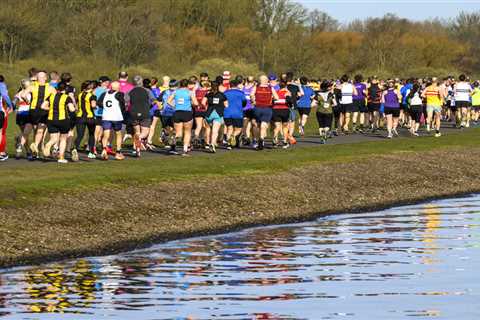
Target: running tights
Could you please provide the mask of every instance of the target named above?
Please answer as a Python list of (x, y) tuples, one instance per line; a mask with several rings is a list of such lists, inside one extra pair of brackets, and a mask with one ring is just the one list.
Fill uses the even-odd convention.
[(77, 150), (80, 148), (80, 145), (84, 136), (86, 128), (88, 128), (88, 135), (89, 133), (88, 141), (88, 145), (89, 151), (91, 151), (92, 152), (95, 145), (95, 140), (94, 136), (95, 130), (95, 124), (94, 119), (86, 119), (81, 121), (76, 124), (77, 136), (75, 142), (75, 146)]

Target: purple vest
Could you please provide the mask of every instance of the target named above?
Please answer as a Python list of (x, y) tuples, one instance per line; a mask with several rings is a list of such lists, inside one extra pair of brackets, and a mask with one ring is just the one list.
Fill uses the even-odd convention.
[(399, 102), (398, 97), (395, 91), (395, 89), (388, 89), (388, 90), (384, 98), (385, 100), (384, 106), (390, 108), (399, 108)]

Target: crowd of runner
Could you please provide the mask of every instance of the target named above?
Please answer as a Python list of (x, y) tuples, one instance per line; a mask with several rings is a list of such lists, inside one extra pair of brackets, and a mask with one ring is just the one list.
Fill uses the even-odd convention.
[(79, 151), (84, 150), (90, 159), (110, 159), (123, 160), (127, 151), (139, 158), (143, 152), (162, 148), (173, 154), (188, 156), (194, 148), (215, 153), (220, 146), (228, 150), (241, 147), (262, 150), (268, 138), (274, 148), (289, 148), (296, 143), (296, 137), (304, 135), (306, 123), (314, 109), (321, 143), (340, 134), (363, 133), (386, 129), (385, 138), (398, 137), (398, 127), (407, 127), (412, 136), (418, 136), (421, 128), (437, 137), (441, 136), (441, 123), (447, 121), (457, 128), (468, 127), (480, 119), (480, 90), (478, 81), (472, 81), (462, 74), (458, 78), (398, 79), (381, 80), (374, 76), (367, 79), (358, 74), (352, 79), (345, 75), (338, 79), (320, 80), (297, 77), (292, 73), (263, 75), (257, 79), (251, 76), (232, 75), (227, 71), (213, 79), (206, 73), (177, 81), (166, 76), (161, 79), (135, 76), (130, 83), (127, 72), (120, 72), (116, 81), (104, 76), (83, 82), (78, 90), (72, 84), (71, 73), (48, 72), (31, 68), (28, 77), (21, 81), (20, 88), (10, 97), (4, 78), (0, 75), (0, 162), (8, 159), (6, 148), (8, 119), (15, 115), (19, 133), (15, 138), (15, 158), (40, 159), (55, 159), (60, 163), (67, 163), (66, 154), (73, 161), (79, 161)]

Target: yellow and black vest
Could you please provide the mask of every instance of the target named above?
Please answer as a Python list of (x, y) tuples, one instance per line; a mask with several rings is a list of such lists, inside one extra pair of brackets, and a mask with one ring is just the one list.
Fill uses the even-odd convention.
[(53, 121), (59, 121), (68, 119), (68, 104), (71, 100), (67, 94), (63, 93), (57, 93), (50, 96), (49, 101), (50, 107), (49, 109), (48, 120)]
[(76, 114), (77, 118), (93, 118), (94, 114), (91, 105), (91, 99), (93, 95), (92, 92), (81, 92), (78, 96), (78, 110)]
[(30, 109), (33, 110), (40, 110), (42, 103), (50, 97), (52, 90), (50, 89), (52, 89), (49, 84), (40, 85), (37, 81), (32, 84), (33, 89), (31, 93), (32, 97), (31, 98), (31, 102)]

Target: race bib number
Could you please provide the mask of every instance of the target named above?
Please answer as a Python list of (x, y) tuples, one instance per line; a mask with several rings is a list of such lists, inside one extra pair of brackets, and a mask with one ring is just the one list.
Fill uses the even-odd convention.
[(246, 100), (251, 100), (251, 99), (250, 95), (246, 95), (245, 98), (246, 96)]
[(184, 98), (178, 98), (177, 103), (181, 105), (182, 105), (186, 102), (184, 102)]
[(326, 109), (330, 108), (330, 103), (324, 103), (324, 108)]
[(29, 111), (30, 107), (29, 105), (20, 105), (18, 108), (18, 112), (22, 113), (27, 112)]
[(220, 99), (218, 98), (213, 98), (213, 104), (219, 104), (220, 103)]

